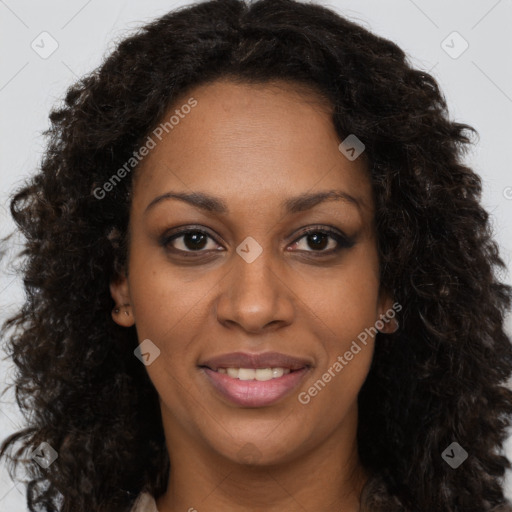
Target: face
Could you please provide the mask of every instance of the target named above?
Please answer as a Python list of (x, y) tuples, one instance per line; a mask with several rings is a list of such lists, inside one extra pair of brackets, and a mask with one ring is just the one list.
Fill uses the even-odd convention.
[(137, 170), (130, 213), (130, 241), (127, 274), (111, 284), (112, 296), (118, 305), (129, 304), (128, 315), (114, 315), (114, 320), (123, 326), (136, 325), (139, 343), (150, 339), (147, 371), (159, 395), (167, 442), (172, 448), (186, 442), (235, 463), (251, 457), (261, 465), (290, 461), (332, 439), (346, 438), (357, 426), (357, 396), (370, 368), (374, 339), (369, 335), (364, 345), (357, 338), (389, 309), (392, 300), (379, 290), (379, 265), (373, 221), (372, 190), (363, 156), (351, 162), (337, 149), (340, 142), (331, 121), (329, 107), (312, 93), (298, 92), (291, 84), (241, 85), (224, 80), (198, 87), (178, 101), (166, 120), (178, 109), (179, 121), (158, 136), (150, 134), (156, 143)]

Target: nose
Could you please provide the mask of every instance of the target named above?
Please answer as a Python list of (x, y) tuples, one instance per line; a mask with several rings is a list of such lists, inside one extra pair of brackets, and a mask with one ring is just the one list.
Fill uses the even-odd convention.
[(218, 321), (226, 327), (237, 325), (245, 331), (252, 333), (260, 333), (285, 326), (291, 324), (295, 315), (294, 296), (291, 283), (286, 282), (282, 264), (272, 260), (274, 256), (264, 250), (255, 260), (249, 263), (237, 254), (234, 255), (233, 266), (220, 284), (222, 288), (217, 303), (216, 312)]

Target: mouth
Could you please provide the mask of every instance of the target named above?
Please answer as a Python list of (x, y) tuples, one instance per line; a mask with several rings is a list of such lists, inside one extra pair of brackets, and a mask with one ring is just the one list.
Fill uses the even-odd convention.
[(216, 371), (221, 374), (226, 374), (231, 378), (246, 381), (256, 380), (261, 382), (279, 378), (292, 372), (297, 370), (292, 370), (289, 368), (278, 367), (270, 368), (271, 367), (263, 368), (239, 368), (229, 367), (227, 368), (219, 367)]
[(259, 354), (235, 353), (214, 357), (199, 365), (214, 391), (229, 402), (242, 407), (262, 407), (272, 405), (291, 393), (300, 383), (311, 368), (311, 361), (283, 354), (271, 352)]

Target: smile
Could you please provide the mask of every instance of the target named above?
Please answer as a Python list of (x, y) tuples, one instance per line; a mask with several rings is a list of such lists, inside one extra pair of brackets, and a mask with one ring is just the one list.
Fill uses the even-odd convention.
[(207, 383), (213, 392), (230, 403), (242, 407), (262, 407), (269, 406), (283, 399), (299, 386), (304, 378), (311, 368), (313, 362), (308, 358), (301, 358), (276, 352), (249, 353), (241, 352), (236, 352), (212, 357), (201, 362), (199, 366), (206, 378)]
[(254, 380), (261, 381), (266, 381), (282, 377), (284, 375), (289, 374), (291, 370), (288, 368), (279, 367), (273, 368), (260, 368), (256, 369), (250, 368), (236, 368), (232, 367), (228, 368), (219, 367), (217, 373), (226, 374), (231, 378), (246, 381)]

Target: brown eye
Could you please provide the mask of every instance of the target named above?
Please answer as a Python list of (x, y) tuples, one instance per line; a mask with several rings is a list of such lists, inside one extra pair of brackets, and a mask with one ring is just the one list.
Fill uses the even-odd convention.
[[(221, 250), (222, 246), (216, 243), (213, 237), (206, 231), (199, 229), (192, 229), (188, 228), (162, 237), (160, 244), (169, 251), (186, 256), (198, 256), (204, 253)], [(318, 253), (319, 256), (332, 254), (337, 252), (344, 248), (348, 248), (354, 246), (354, 241), (350, 239), (338, 232), (328, 229), (312, 228), (303, 232), (301, 236), (292, 245), (292, 250), (298, 250), (301, 252)]]
[[(178, 252), (206, 252), (210, 250), (215, 250), (218, 246), (207, 232), (199, 230), (191, 230), (187, 230), (176, 233), (170, 236), (166, 236), (161, 242), (162, 245), (170, 250)], [(209, 239), (213, 242), (208, 246)]]
[[(354, 241), (333, 230), (313, 228), (303, 233), (302, 236), (293, 243), (293, 247), (301, 251), (310, 252), (318, 252), (322, 254), (328, 254), (336, 252), (344, 248), (348, 248), (354, 245)], [(304, 240), (301, 248), (300, 242)]]
[(328, 246), (329, 242), (329, 235), (322, 233), (312, 233), (305, 236), (309, 247), (315, 250), (323, 250)]
[(199, 232), (189, 232), (184, 234), (178, 238), (183, 238), (182, 244), (189, 250), (199, 250), (204, 248), (207, 244), (207, 240), (208, 236), (206, 234)]

